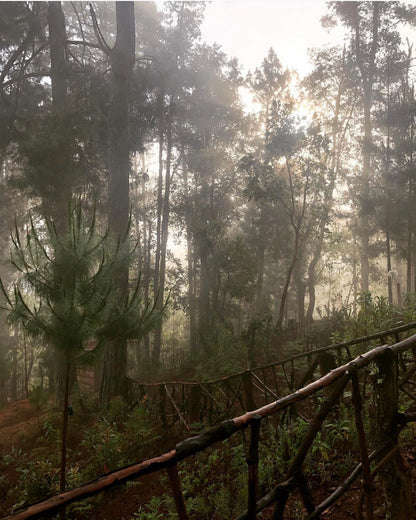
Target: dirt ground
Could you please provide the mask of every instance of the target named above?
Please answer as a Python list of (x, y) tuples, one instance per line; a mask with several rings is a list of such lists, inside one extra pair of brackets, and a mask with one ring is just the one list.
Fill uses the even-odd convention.
[(21, 400), (10, 404), (0, 410), (0, 455), (1, 455), (10, 450), (12, 446), (19, 444), (23, 437), (30, 433), (38, 422), (38, 412), (33, 408), (28, 400)]

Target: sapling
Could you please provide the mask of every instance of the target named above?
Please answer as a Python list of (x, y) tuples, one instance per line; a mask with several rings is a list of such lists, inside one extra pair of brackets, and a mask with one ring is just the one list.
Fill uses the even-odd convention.
[(128, 263), (131, 252), (128, 241), (128, 229), (123, 240), (114, 241), (108, 231), (100, 232), (94, 211), (89, 221), (84, 217), (80, 202), (69, 207), (66, 232), (58, 232), (51, 218), (45, 214), (37, 222), (31, 216), (23, 234), (16, 225), (11, 240), (11, 263), (19, 275), (9, 291), (0, 279), (2, 298), (1, 307), (7, 311), (9, 324), (21, 326), (28, 336), (40, 338), (59, 356), (63, 378), (60, 483), (60, 492), (65, 491), (66, 483), (67, 431), (70, 408), (69, 401), (73, 369), (90, 354), (85, 347), (92, 341), (96, 344), (95, 353), (108, 342), (120, 339), (138, 339), (154, 328), (161, 316), (149, 302), (143, 302), (139, 279), (133, 289), (120, 304), (116, 273), (121, 263)]

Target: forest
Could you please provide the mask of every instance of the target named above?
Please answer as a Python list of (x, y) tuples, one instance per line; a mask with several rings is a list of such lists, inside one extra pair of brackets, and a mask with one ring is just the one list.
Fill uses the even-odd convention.
[[(324, 509), (314, 505), (304, 481), (311, 479), (321, 492), (343, 469), (352, 468), (352, 454), (360, 454), (363, 490), (357, 501), (356, 518), (406, 520), (413, 506), (406, 463), (416, 458), (407, 429), (403, 459), (397, 448), (397, 436), (386, 427), (389, 408), (372, 417), (371, 402), (383, 401), (396, 408), (394, 424), (414, 428), (412, 381), (416, 351), (410, 335), (416, 329), (416, 114), (414, 51), (416, 4), (393, 1), (328, 1), (321, 31), (343, 30), (343, 41), (309, 50), (310, 71), (303, 75), (279, 59), (279, 49), (271, 48), (254, 70), (248, 70), (218, 44), (207, 43), (200, 34), (207, 2), (152, 2), (0, 1), (0, 497), (1, 517), (94, 479), (164, 452), (182, 439), (187, 457), (212, 441), (205, 428), (298, 391), (307, 401), (274, 406), (285, 413), (268, 423), (267, 446), (258, 449), (260, 413), (232, 422), (252, 432), (251, 442), (220, 428), (212, 439), (225, 441), (229, 456), (216, 451), (199, 455), (179, 476), (175, 464), (166, 464), (175, 502), (162, 495), (168, 481), (154, 477), (144, 490), (136, 481), (125, 484), (116, 506), (96, 497), (60, 508), (59, 518), (188, 519), (183, 494), (192, 519), (227, 519), (247, 509), (245, 518), (256, 518), (256, 493), (280, 479), (276, 510), (260, 518), (318, 518)], [(388, 501), (376, 509), (372, 490), (379, 486), (400, 498), (400, 508)], [(389, 351), (397, 370), (396, 382), (377, 350), (385, 341), (396, 343)], [(393, 492), (383, 467), (394, 459), (395, 469), (389, 472), (404, 486)], [(242, 483), (236, 460), (249, 465), (248, 492)], [(343, 454), (335, 470), (327, 467), (334, 452)], [(259, 452), (264, 461), (278, 453), (279, 463), (258, 465)], [(216, 466), (224, 464), (226, 480), (216, 480)], [(188, 448), (183, 434), (202, 437)], [(344, 503), (340, 517), (348, 518), (352, 503)], [(300, 444), (310, 424), (310, 444)], [(300, 495), (287, 501), (295, 482)], [(212, 493), (203, 501), (198, 495), (203, 489)], [(390, 458), (373, 465), (380, 453)], [(302, 479), (297, 470), (308, 459)], [(391, 450), (382, 451), (377, 440)]]

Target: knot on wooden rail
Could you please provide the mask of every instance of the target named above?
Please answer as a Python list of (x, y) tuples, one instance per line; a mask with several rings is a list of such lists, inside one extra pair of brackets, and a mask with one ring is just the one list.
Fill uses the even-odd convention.
[(223, 440), (231, 436), (238, 428), (233, 420), (225, 420), (217, 426), (195, 437), (186, 440), (176, 445), (176, 459), (181, 460), (218, 441)]

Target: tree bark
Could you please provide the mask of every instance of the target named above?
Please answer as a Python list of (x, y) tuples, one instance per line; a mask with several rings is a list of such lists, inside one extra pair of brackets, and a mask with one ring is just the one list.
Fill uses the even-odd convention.
[(363, 157), (362, 175), (360, 185), (360, 198), (361, 202), (360, 221), (360, 253), (361, 275), (361, 292), (368, 292), (369, 288), (369, 256), (370, 234), (369, 204), (370, 200), (370, 186), (369, 182), (371, 171), (372, 149), (373, 144), (372, 133), (372, 122), (371, 111), (373, 99), (373, 89), (375, 70), (375, 62), (378, 45), (378, 35), (380, 20), (380, 7), (379, 2), (372, 2), (373, 13), (371, 30), (372, 30), (371, 40), (367, 65), (363, 56), (363, 46), (358, 8), (358, 4), (351, 3), (354, 7), (353, 26), (355, 37), (355, 50), (358, 68), (360, 72), (363, 97), (364, 124)]
[(259, 316), (261, 314), (263, 307), (263, 282), (264, 278), (265, 256), (265, 225), (264, 210), (261, 206), (260, 211), (260, 224), (258, 241), (257, 254), (257, 269), (256, 292), (256, 312)]
[[(172, 115), (174, 107), (172, 100), (168, 110), (166, 125), (166, 158), (165, 181), (162, 212), (161, 229), (160, 251), (159, 255), (160, 261), (158, 272), (157, 290), (155, 296), (157, 300), (155, 308), (160, 312), (163, 307), (165, 287), (166, 271), (166, 265), (167, 245), (169, 230), (170, 208), (171, 175), (172, 151), (173, 146), (172, 131)], [(152, 355), (152, 362), (154, 366), (158, 366), (160, 361), (160, 356), (162, 340), (162, 322), (159, 322), (155, 331), (154, 343)]]
[[(134, 2), (129, 1), (121, 2), (116, 2), (117, 32), (115, 45), (111, 52), (111, 86), (109, 120), (109, 147), (110, 151), (109, 166), (108, 209), (108, 220), (110, 230), (117, 239), (121, 239), (127, 231), (129, 222), (129, 175), (130, 167), (129, 130), (129, 121), (128, 117), (130, 94), (135, 56), (135, 35)], [(126, 394), (127, 348), (126, 341), (114, 341), (106, 349), (103, 377), (101, 389), (101, 398), (103, 402), (108, 402), (113, 396)], [(127, 297), (128, 287), (128, 267), (127, 262), (120, 270), (118, 274), (119, 297), (121, 303)]]
[[(380, 444), (388, 442), (389, 448), (398, 447), (398, 432), (397, 427), (398, 405), (398, 392), (399, 388), (398, 380), (397, 357), (387, 352), (376, 361), (379, 371), (375, 387), (377, 394), (377, 440)], [(413, 517), (412, 491), (412, 483), (409, 469), (404, 461), (399, 449), (397, 449), (389, 464), (382, 470), (381, 474), (386, 500), (387, 516), (393, 520), (406, 520)]]
[(68, 132), (69, 127), (68, 98), (67, 94), (68, 88), (67, 72), (66, 45), (67, 38), (65, 26), (65, 19), (61, 2), (52, 0), (48, 5), (47, 17), (49, 29), (50, 63), (50, 71), (52, 94), (52, 113), (54, 137), (52, 147), (54, 174), (56, 185), (53, 190), (53, 196), (43, 201), (47, 211), (52, 217), (59, 233), (65, 231), (66, 225), (67, 205), (71, 199), (72, 191), (71, 144)]

